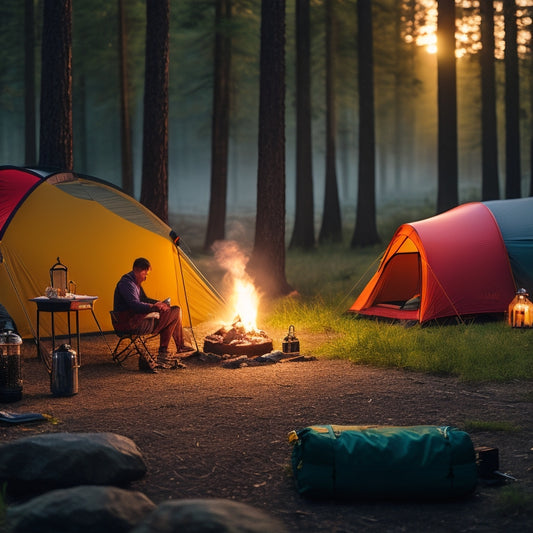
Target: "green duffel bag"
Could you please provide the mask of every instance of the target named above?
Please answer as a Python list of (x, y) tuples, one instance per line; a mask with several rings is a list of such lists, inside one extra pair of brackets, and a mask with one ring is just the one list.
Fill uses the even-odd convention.
[(289, 433), (289, 440), (293, 445), (291, 461), (298, 492), (303, 495), (317, 497), (379, 498), (452, 498), (468, 495), (474, 490), (477, 482), (477, 468), (474, 447), (468, 434), (453, 427), (421, 426), (405, 427), (316, 425)]

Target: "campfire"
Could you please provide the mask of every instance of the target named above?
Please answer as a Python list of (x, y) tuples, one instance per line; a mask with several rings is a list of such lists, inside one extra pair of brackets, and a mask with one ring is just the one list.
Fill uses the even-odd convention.
[(231, 355), (239, 355), (256, 356), (271, 352), (273, 348), (272, 341), (263, 330), (247, 330), (239, 316), (231, 326), (223, 326), (214, 333), (205, 337), (203, 351), (220, 355), (228, 354)]
[(267, 354), (273, 350), (272, 341), (263, 330), (258, 329), (256, 323), (260, 297), (252, 281), (246, 273), (245, 268), (247, 260), (235, 243), (231, 242), (220, 243), (215, 250), (215, 255), (220, 264), (227, 270), (225, 282), (231, 284), (231, 296), (229, 302), (233, 318), (225, 323), (215, 332), (205, 337), (203, 351), (220, 355), (226, 354), (236, 356), (245, 355), (251, 357)]

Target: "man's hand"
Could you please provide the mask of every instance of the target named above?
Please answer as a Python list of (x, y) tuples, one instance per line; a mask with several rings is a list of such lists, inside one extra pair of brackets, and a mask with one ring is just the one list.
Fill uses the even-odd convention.
[(154, 303), (152, 307), (153, 310), (158, 311), (164, 311), (169, 309), (170, 307), (168, 304), (162, 301), (157, 301), (159, 302)]

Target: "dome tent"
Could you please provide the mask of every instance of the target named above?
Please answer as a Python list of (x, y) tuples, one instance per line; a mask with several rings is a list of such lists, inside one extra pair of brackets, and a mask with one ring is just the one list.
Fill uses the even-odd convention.
[(522, 199), (467, 203), (428, 219), (401, 225), (394, 234), (381, 260), (377, 271), (350, 308), (351, 313), (394, 319), (424, 322), (447, 317), (500, 313), (505, 313), (519, 285), (531, 291), (533, 287), (533, 198)]
[[(50, 285), (50, 269), (59, 257), (68, 270), (68, 278), (76, 283), (78, 293), (98, 297), (94, 310), (102, 329), (112, 331), (109, 313), (112, 309), (114, 288), (121, 275), (129, 271), (136, 257), (148, 257), (155, 273), (144, 284), (147, 295), (160, 300), (168, 297), (183, 309), (184, 326), (191, 326), (217, 317), (224, 307), (222, 299), (185, 253), (175, 245), (170, 235), (172, 229), (138, 202), (111, 184), (99, 179), (70, 172), (2, 166), (0, 170), (0, 302), (8, 311), (23, 338), (35, 337), (36, 307), (29, 299), (43, 295), (46, 287)], [(97, 331), (97, 326), (89, 313), (80, 313), (80, 332), (88, 333)], [(51, 330), (46, 317), (42, 317), (41, 328), (44, 333)], [(56, 318), (61, 328), (66, 328), (66, 321), (60, 313)]]

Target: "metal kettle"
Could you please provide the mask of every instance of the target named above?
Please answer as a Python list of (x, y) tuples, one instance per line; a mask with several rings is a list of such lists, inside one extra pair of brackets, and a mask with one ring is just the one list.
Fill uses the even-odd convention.
[(284, 339), (282, 343), (282, 349), (283, 353), (288, 354), (298, 354), (300, 351), (300, 346), (299, 341), (295, 334), (295, 330), (294, 325), (290, 325), (287, 336)]

